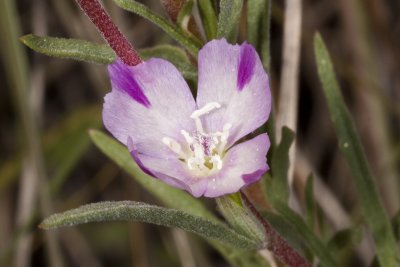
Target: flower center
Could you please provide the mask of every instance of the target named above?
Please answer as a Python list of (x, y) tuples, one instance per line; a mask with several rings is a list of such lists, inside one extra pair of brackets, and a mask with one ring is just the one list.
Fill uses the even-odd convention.
[(181, 161), (186, 163), (189, 170), (198, 176), (204, 176), (209, 175), (218, 170), (222, 169), (223, 163), (223, 155), (229, 134), (229, 130), (232, 126), (229, 122), (223, 126), (222, 132), (218, 131), (219, 132), (209, 133), (205, 132), (200, 117), (211, 112), (212, 111), (221, 107), (220, 103), (214, 102), (210, 102), (200, 109), (193, 112), (190, 117), (195, 120), (196, 127), (196, 131), (190, 133), (182, 129), (181, 132), (187, 142), (183, 146), (173, 139), (168, 137), (163, 137), (162, 142), (170, 148), (175, 153), (176, 153)]

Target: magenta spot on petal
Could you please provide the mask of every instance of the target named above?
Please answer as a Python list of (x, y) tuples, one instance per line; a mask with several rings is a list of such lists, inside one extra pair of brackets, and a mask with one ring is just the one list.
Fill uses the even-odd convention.
[(109, 73), (113, 87), (126, 93), (137, 102), (141, 104), (146, 107), (150, 107), (150, 102), (144, 93), (142, 89), (136, 80), (133, 73), (130, 68), (119, 60), (117, 60), (112, 64), (108, 66)]
[(246, 43), (243, 43), (240, 49), (240, 58), (238, 71), (237, 82), (237, 86), (240, 92), (243, 88), (251, 79), (253, 75), (256, 61), (256, 54), (254, 48), (250, 45)]
[(242, 175), (242, 178), (245, 183), (246, 184), (250, 184), (255, 182), (259, 180), (259, 178), (269, 169), (267, 168), (261, 168), (263, 169), (258, 169), (258, 170), (252, 173)]
[(137, 151), (133, 150), (131, 151), (130, 152), (130, 153), (133, 158), (142, 171), (147, 174), (151, 176), (155, 177), (155, 176), (150, 170), (145, 167), (139, 158), (138, 155)]

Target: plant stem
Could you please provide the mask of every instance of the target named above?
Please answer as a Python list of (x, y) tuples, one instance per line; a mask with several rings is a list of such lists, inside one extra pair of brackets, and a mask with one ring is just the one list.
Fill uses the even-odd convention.
[(260, 222), (262, 225), (266, 234), (267, 238), (266, 242), (267, 246), (266, 248), (272, 252), (281, 262), (289, 266), (294, 267), (312, 267), (312, 265), (305, 259), (281, 236), (278, 233), (271, 225), (268, 221), (263, 218), (246, 196), (242, 191), (241, 196), (244, 204), (253, 214)]
[(116, 53), (123, 62), (128, 65), (134, 66), (142, 62), (137, 52), (118, 28), (113, 22), (102, 6), (98, 0), (76, 0), (77, 3), (85, 14), (86, 14), (99, 31), (110, 46)]

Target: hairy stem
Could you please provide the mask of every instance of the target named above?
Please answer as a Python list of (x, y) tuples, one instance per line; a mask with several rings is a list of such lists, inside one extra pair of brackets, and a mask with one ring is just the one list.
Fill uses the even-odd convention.
[(124, 63), (128, 65), (134, 66), (142, 62), (138, 54), (133, 47), (129, 42), (126, 37), (122, 34), (116, 25), (115, 25), (98, 0), (76, 0), (77, 3), (83, 11), (97, 28), (107, 42), (110, 46)]

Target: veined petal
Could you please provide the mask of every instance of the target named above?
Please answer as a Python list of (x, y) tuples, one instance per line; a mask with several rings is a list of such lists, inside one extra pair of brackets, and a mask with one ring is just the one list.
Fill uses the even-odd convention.
[(178, 70), (170, 63), (162, 59), (154, 58), (132, 67), (124, 64), (118, 61), (109, 66), (109, 72), (112, 84), (112, 92), (106, 95), (103, 111), (103, 120), (105, 127), (121, 142), (127, 145), (128, 137), (131, 137), (139, 153), (143, 153), (149, 155), (166, 155), (172, 152), (161, 142), (164, 137), (172, 138), (175, 140), (185, 142), (180, 132), (183, 129), (187, 131), (193, 131), (195, 128), (194, 123), (190, 116), (197, 106), (187, 84)]
[(212, 132), (221, 131), (223, 126), (228, 123), (232, 124), (228, 141), (228, 147), (232, 145), (237, 140), (258, 128), (268, 119), (271, 108), (271, 95), (269, 85), (268, 77), (255, 50), (251, 45), (244, 43), (241, 45), (229, 45), (224, 38), (220, 40), (214, 40), (208, 43), (200, 50), (198, 59), (199, 65), (199, 78), (197, 98), (197, 104), (199, 108), (211, 102), (216, 102), (221, 104), (221, 108), (213, 111), (206, 115), (202, 116), (208, 131)]
[(213, 177), (208, 177), (208, 186), (203, 196), (210, 197), (215, 197), (236, 192), (240, 190), (244, 186), (254, 182), (258, 181), (261, 177), (269, 168), (266, 162), (266, 155), (270, 145), (270, 142), (267, 134), (262, 134), (250, 140), (234, 146), (227, 152), (227, 154), (223, 160), (224, 164), (220, 172)]

